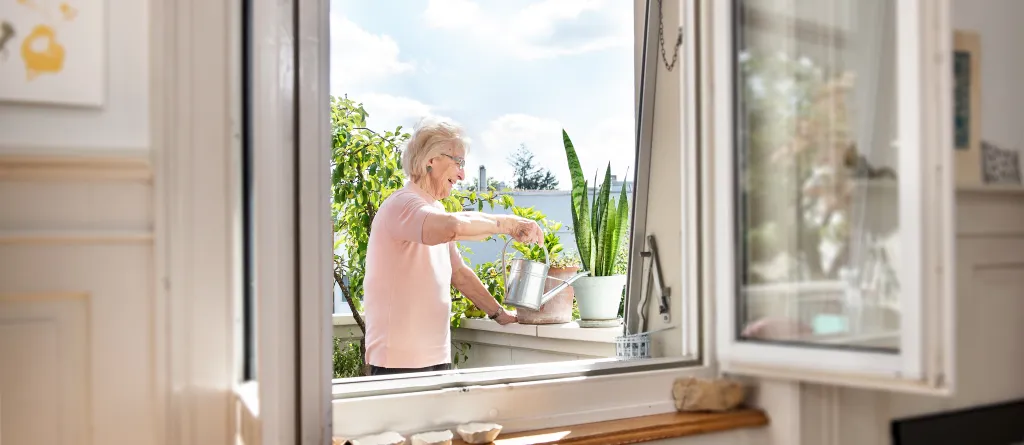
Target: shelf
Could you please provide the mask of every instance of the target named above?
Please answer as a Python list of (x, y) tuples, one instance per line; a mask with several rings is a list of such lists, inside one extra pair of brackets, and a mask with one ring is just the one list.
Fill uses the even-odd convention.
[[(498, 445), (530, 445), (553, 444), (599, 445), (620, 445), (720, 432), (744, 428), (760, 427), (768, 425), (769, 419), (763, 411), (751, 409), (742, 409), (734, 411), (721, 413), (670, 413), (584, 424), (501, 435), (493, 444)], [(466, 445), (462, 440), (454, 440), (453, 445)]]

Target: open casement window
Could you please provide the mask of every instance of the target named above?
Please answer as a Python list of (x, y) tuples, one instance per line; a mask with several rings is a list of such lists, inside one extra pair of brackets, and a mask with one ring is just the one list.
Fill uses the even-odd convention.
[(712, 142), (706, 149), (712, 172), (713, 241), (718, 357), (723, 372), (914, 392), (949, 393), (953, 355), (952, 181), (951, 42), (947, 0), (733, 0), (706, 2), (714, 26), (706, 45), (714, 80)]
[[(647, 234), (663, 235), (661, 263), (666, 269), (666, 285), (673, 286), (671, 327), (658, 332), (653, 346), (665, 352), (647, 361), (621, 361), (611, 358), (564, 363), (518, 365), (392, 377), (360, 377), (331, 385), (331, 323), (332, 243), (330, 206), (330, 133), (328, 75), (329, 2), (318, 0), (268, 1), (251, 0), (246, 11), (248, 56), (242, 69), (251, 71), (247, 88), (250, 144), (249, 174), (251, 229), (251, 278), (255, 340), (253, 350), (259, 432), (265, 443), (320, 443), (331, 434), (354, 436), (391, 430), (420, 431), (482, 419), (498, 421), (511, 431), (607, 420), (674, 411), (673, 401), (665, 396), (675, 379), (685, 375), (711, 376), (699, 353), (707, 348), (700, 336), (695, 274), (697, 242), (696, 173), (679, 180), (678, 167), (681, 162), (687, 172), (696, 171), (695, 116), (689, 111), (696, 101), (681, 99), (688, 123), (684, 129), (674, 117), (681, 112), (672, 100), (661, 100), (662, 126), (654, 128), (654, 72), (661, 71), (666, 87), (679, 80), (673, 74), (685, 71), (685, 96), (695, 94), (693, 50), (681, 50), (675, 73), (667, 74), (658, 57), (658, 0), (635, 0), (637, 48), (643, 48), (644, 86), (638, 93), (639, 148), (636, 200), (634, 226), (648, 216), (648, 207), (661, 209), (659, 222), (633, 234), (632, 260), (637, 264)], [(665, 8), (666, 47), (671, 58), (679, 9)], [(687, 221), (681, 247), (669, 236), (680, 231), (670, 217)], [(686, 22), (692, 22), (696, 3), (684, 2)], [(648, 190), (670, 188), (675, 192), (646, 195)], [(676, 101), (676, 88), (663, 88), (667, 97)], [(687, 30), (687, 46), (696, 41), (693, 28)], [(649, 314), (658, 316), (658, 304), (652, 301)], [(628, 304), (632, 311), (637, 303), (631, 298)], [(629, 289), (640, 288), (632, 280)]]

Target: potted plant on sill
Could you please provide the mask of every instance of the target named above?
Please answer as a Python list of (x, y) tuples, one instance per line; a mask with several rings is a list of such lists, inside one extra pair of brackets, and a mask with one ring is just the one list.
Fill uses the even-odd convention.
[(588, 183), (584, 177), (575, 149), (567, 133), (563, 128), (563, 141), (572, 182), (571, 201), (571, 213), (573, 221), (573, 230), (583, 269), (589, 272), (588, 276), (576, 280), (573, 285), (581, 319), (583, 325), (592, 324), (587, 322), (601, 322), (617, 320), (627, 276), (616, 268), (617, 256), (625, 239), (629, 221), (629, 205), (625, 187), (621, 187), (618, 200), (611, 198), (611, 172), (609, 163), (601, 186), (588, 198)]
[[(579, 267), (564, 263), (561, 259), (563, 248), (560, 238), (557, 232), (562, 227), (561, 223), (548, 220), (543, 213), (532, 208), (513, 207), (513, 213), (518, 216), (535, 220), (544, 230), (544, 247), (534, 244), (512, 243), (513, 248), (528, 260), (540, 262), (548, 262), (550, 266), (548, 276), (555, 279), (546, 280), (544, 292), (549, 292), (560, 283), (558, 279), (565, 280), (575, 274)], [(566, 286), (537, 310), (522, 308), (517, 308), (518, 323), (530, 325), (570, 323), (573, 319), (573, 312), (574, 292), (572, 286)], [(545, 246), (547, 250), (547, 258), (544, 252)]]

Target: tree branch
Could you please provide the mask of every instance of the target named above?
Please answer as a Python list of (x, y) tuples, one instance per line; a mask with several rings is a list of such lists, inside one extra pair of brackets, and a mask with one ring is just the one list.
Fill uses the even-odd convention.
[(369, 375), (369, 368), (365, 361), (366, 351), (366, 326), (362, 316), (357, 309), (349, 287), (343, 281), (341, 271), (344, 267), (339, 258), (336, 262), (336, 266), (334, 272), (334, 278), (336, 282), (341, 289), (345, 300), (349, 307), (355, 321), (362, 334), (360, 338), (359, 347), (360, 357), (363, 363), (362, 370), (362, 375)]

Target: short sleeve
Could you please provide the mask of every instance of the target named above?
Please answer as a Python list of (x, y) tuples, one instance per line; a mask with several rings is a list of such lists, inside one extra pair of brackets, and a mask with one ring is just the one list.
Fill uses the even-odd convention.
[(444, 212), (414, 193), (401, 191), (392, 195), (389, 199), (384, 214), (378, 214), (377, 217), (383, 217), (384, 228), (392, 237), (409, 242), (422, 243), (422, 232), (425, 219), (430, 214), (443, 214)]

